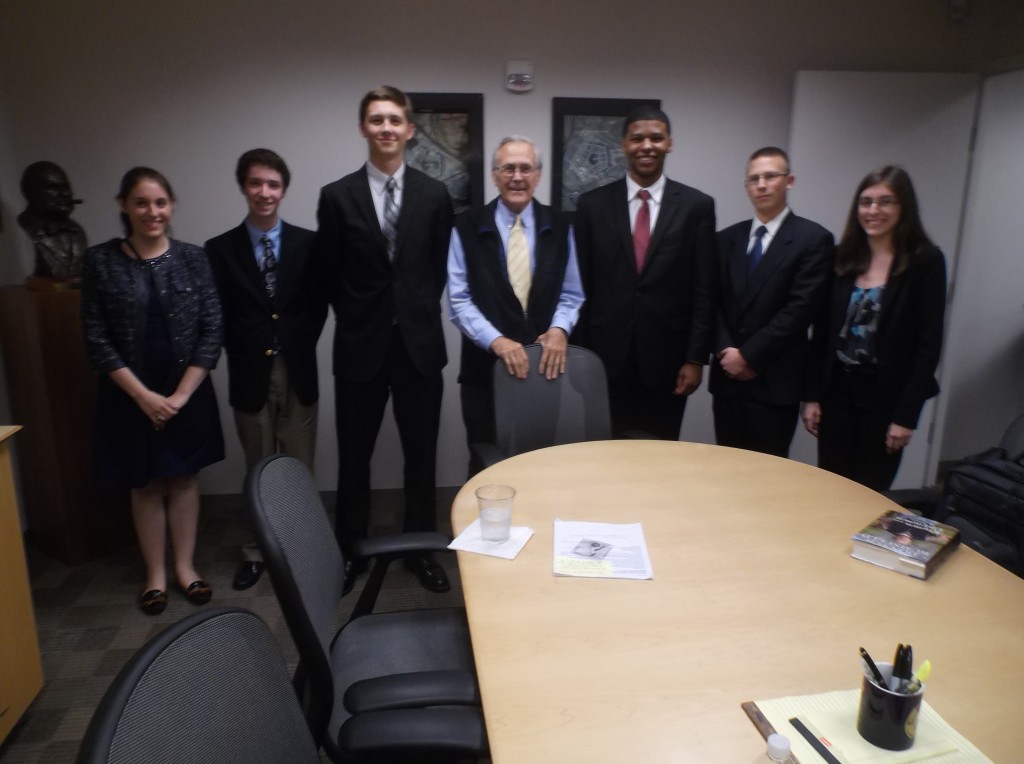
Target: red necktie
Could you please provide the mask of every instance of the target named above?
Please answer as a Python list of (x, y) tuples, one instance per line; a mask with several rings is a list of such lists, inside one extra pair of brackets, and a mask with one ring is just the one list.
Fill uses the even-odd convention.
[(637, 271), (639, 274), (642, 270), (650, 240), (650, 209), (647, 201), (652, 197), (647, 190), (641, 190), (637, 193), (642, 203), (636, 216), (633, 234), (633, 240)]

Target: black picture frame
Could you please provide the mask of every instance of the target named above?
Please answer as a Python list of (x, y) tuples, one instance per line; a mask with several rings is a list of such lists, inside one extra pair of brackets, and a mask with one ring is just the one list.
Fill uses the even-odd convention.
[(458, 214), (471, 207), (483, 205), (484, 198), (483, 155), (483, 93), (409, 93), (413, 106), (412, 119), (416, 126), (415, 134), (406, 145), (405, 156), (407, 164), (445, 183), (452, 198), (454, 212)]
[(578, 98), (556, 97), (552, 99), (551, 204), (564, 213), (574, 213), (580, 194), (623, 177), (626, 173), (626, 163), (620, 147), (623, 120), (633, 108), (649, 105), (660, 109), (661, 99)]

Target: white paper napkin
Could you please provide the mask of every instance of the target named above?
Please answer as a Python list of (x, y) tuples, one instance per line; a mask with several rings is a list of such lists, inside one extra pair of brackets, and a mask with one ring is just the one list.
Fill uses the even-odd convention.
[(523, 526), (511, 526), (509, 539), (501, 543), (485, 541), (481, 537), (480, 522), (478, 518), (463, 530), (449, 545), (448, 549), (465, 551), (513, 560), (534, 533), (533, 529)]

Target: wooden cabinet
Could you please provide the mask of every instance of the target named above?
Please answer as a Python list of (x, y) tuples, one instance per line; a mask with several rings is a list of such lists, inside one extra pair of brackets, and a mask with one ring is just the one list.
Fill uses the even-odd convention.
[(21, 428), (12, 426), (0, 426), (0, 678), (0, 743), (2, 743), (42, 688), (43, 680), (40, 654), (11, 465), (11, 436)]
[(76, 290), (37, 292), (18, 286), (0, 287), (0, 337), (12, 417), (25, 428), (18, 439), (20, 484), (27, 520), (26, 538), (33, 547), (68, 565), (75, 565), (132, 543), (134, 537), (131, 524), (128, 491), (110, 495), (97, 490), (93, 482), (93, 431), (95, 415), (95, 377), (87, 364), (80, 319), (80, 293)]

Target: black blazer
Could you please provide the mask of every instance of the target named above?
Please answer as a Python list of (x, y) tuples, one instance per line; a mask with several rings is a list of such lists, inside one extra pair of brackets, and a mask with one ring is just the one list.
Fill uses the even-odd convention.
[(580, 269), (586, 299), (573, 341), (593, 350), (602, 358), (611, 381), (624, 374), (631, 343), (635, 343), (641, 377), (648, 387), (674, 387), (679, 368), (687, 361), (706, 365), (710, 350), (715, 303), (716, 256), (714, 199), (695, 189), (668, 179), (642, 272), (637, 274), (630, 226), (626, 183), (623, 179), (585, 193), (580, 199), (574, 224)]
[(377, 374), (385, 361), (393, 327), (396, 322), (411, 360), (422, 375), (438, 374), (447, 361), (442, 325), (440, 297), (445, 286), (447, 255), (453, 216), (451, 200), (444, 184), (406, 165), (397, 231), (394, 264), (389, 261), (386, 241), (376, 216), (365, 166), (320, 190), (316, 246), (317, 269), (327, 289), (336, 319), (333, 372), (352, 382), (367, 382)]
[[(883, 404), (892, 411), (890, 422), (915, 430), (924, 403), (940, 391), (934, 375), (941, 353), (946, 297), (946, 268), (943, 253), (932, 245), (912, 256), (907, 270), (889, 279), (883, 291), (877, 334), (878, 376)], [(834, 375), (839, 338), (856, 279), (853, 274), (834, 278), (828, 307), (828, 316), (820, 334), (815, 330), (816, 366), (812, 373), (807, 400), (820, 401)]]
[(219, 291), (224, 320), (224, 346), (228, 357), (229, 399), (232, 407), (245, 412), (257, 412), (264, 406), (268, 398), (275, 334), (287, 369), (289, 384), (303, 404), (310, 405), (318, 400), (318, 382), (316, 346), (326, 318), (326, 298), (312, 270), (313, 232), (282, 221), (281, 239), (275, 303), (270, 302), (245, 223), (208, 241), (205, 246)]
[(750, 220), (730, 226), (718, 234), (720, 293), (713, 350), (715, 354), (728, 347), (736, 347), (759, 376), (746, 382), (731, 380), (716, 361), (712, 361), (709, 389), (712, 394), (742, 394), (768, 405), (796, 404), (801, 401), (809, 351), (808, 329), (819, 315), (826, 295), (834, 257), (833, 235), (822, 226), (789, 212), (783, 221), (753, 273), (747, 275), (747, 251), (751, 226)]

